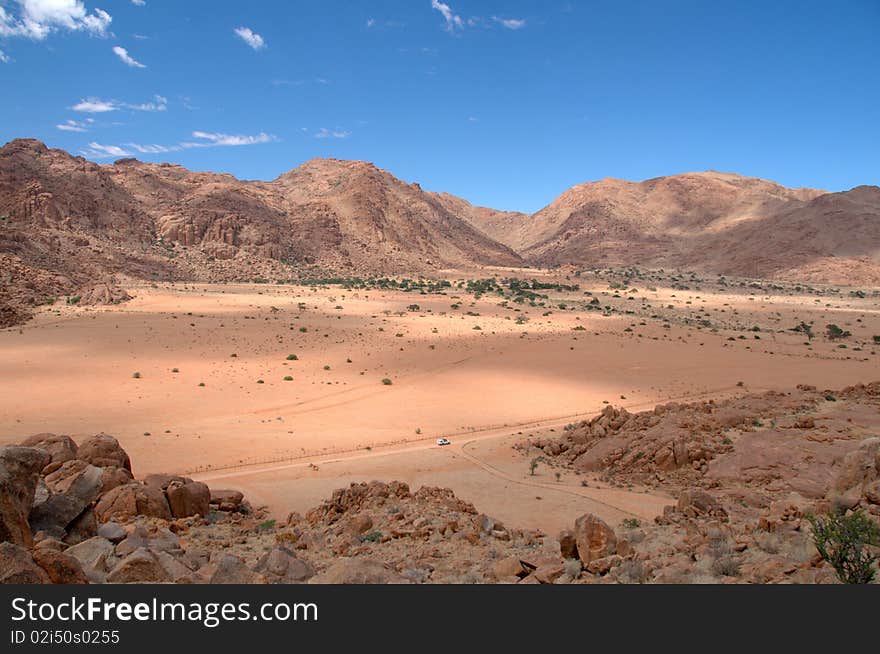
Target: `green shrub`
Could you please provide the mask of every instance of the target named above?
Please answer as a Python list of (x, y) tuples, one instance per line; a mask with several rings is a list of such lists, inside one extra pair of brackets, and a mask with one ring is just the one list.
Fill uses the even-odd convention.
[(835, 324), (829, 324), (826, 328), (826, 335), (829, 340), (835, 340), (845, 338), (851, 336), (851, 332), (844, 330)]
[(298, 356), (294, 354), (290, 354), (285, 358), (289, 361), (296, 361), (298, 360)]
[(849, 515), (837, 514), (825, 517), (807, 516), (812, 527), (814, 544), (820, 556), (834, 568), (840, 581), (847, 584), (868, 584), (874, 579), (876, 572), (873, 565), (879, 557), (869, 548), (880, 546), (880, 527), (861, 511), (856, 511)]
[(387, 378), (383, 378), (381, 381), (382, 384), (388, 386), (392, 385), (393, 383), (391, 379)]

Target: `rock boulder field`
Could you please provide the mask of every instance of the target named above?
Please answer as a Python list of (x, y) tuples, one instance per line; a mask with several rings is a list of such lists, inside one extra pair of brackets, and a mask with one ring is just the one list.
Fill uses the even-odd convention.
[(786, 393), (745, 393), (730, 400), (664, 405), (635, 415), (609, 406), (593, 419), (568, 426), (561, 437), (525, 440), (514, 449), (526, 458), (541, 454), (543, 465), (582, 472), (585, 460), (610, 486), (659, 488), (675, 498), (652, 523), (630, 517), (614, 525), (591, 513), (583, 514), (556, 536), (510, 526), (481, 512), (446, 488), (423, 487), (415, 491), (398, 481), (352, 483), (303, 515), (292, 513), (281, 522), (233, 489), (210, 489), (206, 484), (176, 474), (152, 474), (141, 480), (132, 478), (129, 458), (114, 437), (102, 434), (77, 444), (67, 437), (43, 434), (27, 439), (28, 446), (0, 447), (0, 581), (5, 583), (368, 584), (479, 583), (528, 584), (617, 583), (834, 583), (838, 578), (813, 545), (809, 516), (858, 511), (876, 524), (880, 518), (880, 382), (832, 391), (803, 386)]

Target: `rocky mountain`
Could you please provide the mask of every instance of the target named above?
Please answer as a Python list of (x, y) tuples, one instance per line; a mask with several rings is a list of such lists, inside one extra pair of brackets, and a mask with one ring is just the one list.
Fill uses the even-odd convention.
[(446, 193), (428, 193), (366, 162), (314, 159), (270, 182), (238, 180), (231, 175), (190, 171), (180, 166), (125, 159), (102, 166), (30, 139), (18, 139), (0, 147), (0, 328), (26, 319), (29, 307), (103, 285), (88, 297), (122, 297), (113, 287), (125, 278), (218, 281), (285, 279), (318, 272), (357, 275), (429, 274), (451, 268), (476, 271), (485, 266), (663, 267), (732, 275), (850, 284), (880, 285), (880, 188), (867, 186), (840, 193), (788, 188), (769, 181), (716, 172), (684, 174), (638, 182), (609, 179), (575, 186), (535, 215), (481, 208)]
[(3, 259), (0, 287), (0, 326), (16, 323), (26, 312), (26, 307), (40, 304), (55, 296), (77, 292), (80, 287), (116, 276), (144, 279), (241, 280), (295, 277), (304, 270), (339, 271), (349, 275), (421, 274), (445, 268), (474, 268), (486, 265), (521, 265), (521, 258), (509, 248), (488, 237), (416, 184), (407, 184), (368, 163), (316, 159), (269, 182), (245, 182), (228, 175), (190, 171), (177, 165), (144, 163), (126, 158), (109, 165), (99, 165), (28, 139), (18, 139), (0, 148), (0, 255)]
[(566, 265), (607, 267), (632, 266), (686, 269), (749, 277), (783, 278), (819, 282), (880, 284), (880, 187), (860, 187), (844, 193), (831, 193), (810, 189), (792, 189), (764, 180), (725, 173), (709, 172), (677, 175), (636, 182), (608, 179), (574, 186), (534, 216), (467, 215), (468, 219), (495, 238), (518, 251), (531, 265), (546, 266)]

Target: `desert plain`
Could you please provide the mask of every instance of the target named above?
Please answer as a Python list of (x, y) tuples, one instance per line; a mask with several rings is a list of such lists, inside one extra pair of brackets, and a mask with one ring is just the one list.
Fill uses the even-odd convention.
[[(413, 285), (412, 290), (341, 280), (319, 280), (280, 284), (132, 282), (125, 289), (134, 299), (118, 305), (84, 307), (59, 303), (41, 308), (30, 322), (0, 331), (0, 445), (16, 443), (35, 433), (65, 433), (78, 441), (100, 432), (114, 435), (132, 458), (135, 476), (174, 472), (219, 487), (236, 489), (277, 519), (312, 508), (338, 488), (377, 479), (448, 488), (500, 521), (554, 534), (588, 512), (614, 525), (629, 518), (651, 521), (675, 500), (660, 489), (611, 483), (600, 474), (537, 464), (513, 446), (525, 439), (559, 436), (566, 425), (592, 418), (610, 404), (637, 413), (663, 403), (716, 399), (804, 385), (835, 389), (880, 377), (880, 297), (849, 287), (729, 279), (719, 276), (628, 270), (487, 269), (443, 272), (446, 287)], [(539, 281), (540, 289), (518, 302), (511, 299), (509, 279)], [(844, 341), (825, 338), (823, 332), (831, 323), (851, 333)], [(795, 330), (809, 324), (816, 334)]]

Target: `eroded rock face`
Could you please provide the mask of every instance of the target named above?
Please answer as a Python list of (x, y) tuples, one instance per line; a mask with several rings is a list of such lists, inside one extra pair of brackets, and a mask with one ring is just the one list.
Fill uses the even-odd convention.
[(584, 566), (588, 566), (592, 561), (604, 558), (616, 552), (617, 538), (613, 529), (605, 522), (592, 514), (586, 514), (576, 519), (574, 532), (578, 555)]
[(101, 468), (108, 467), (122, 468), (131, 472), (131, 464), (129, 456), (114, 437), (104, 434), (99, 434), (88, 439), (80, 444), (77, 457), (81, 460)]
[(139, 515), (159, 518), (167, 520), (171, 520), (171, 513), (164, 493), (156, 488), (146, 486), (138, 482), (132, 482), (114, 488), (101, 497), (95, 508), (96, 516), (99, 522), (106, 522), (112, 520), (127, 520)]
[(40, 477), (40, 471), (52, 460), (48, 453), (40, 449), (12, 446), (0, 448), (0, 540), (29, 547), (34, 543), (28, 518)]

